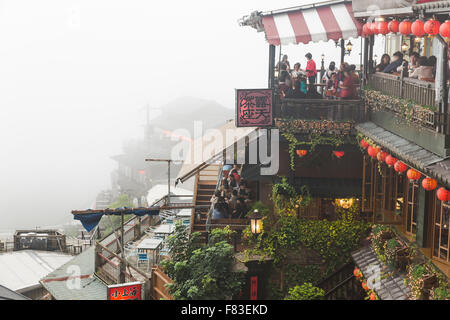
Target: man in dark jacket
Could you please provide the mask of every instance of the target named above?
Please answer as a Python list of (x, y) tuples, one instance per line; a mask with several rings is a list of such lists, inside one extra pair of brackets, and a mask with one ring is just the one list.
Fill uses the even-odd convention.
[(397, 72), (397, 68), (401, 66), (403, 62), (403, 54), (399, 51), (398, 51), (393, 54), (393, 61), (382, 71), (385, 73), (390, 73)]

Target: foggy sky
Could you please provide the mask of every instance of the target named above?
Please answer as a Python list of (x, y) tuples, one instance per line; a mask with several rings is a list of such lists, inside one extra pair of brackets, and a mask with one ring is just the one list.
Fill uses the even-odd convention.
[[(112, 0), (0, 0), (0, 218), (0, 228), (19, 228), (59, 224), (71, 220), (70, 210), (90, 207), (98, 191), (110, 187), (110, 173), (116, 166), (109, 156), (120, 152), (123, 140), (141, 135), (145, 113), (142, 107), (147, 104), (157, 107), (181, 96), (192, 96), (216, 101), (228, 108), (234, 108), (234, 88), (267, 87), (267, 70), (268, 48), (264, 35), (249, 27), (239, 27), (237, 19), (256, 10), (277, 9), (299, 5), (307, 1), (278, 0), (224, 1), (199, 0), (185, 1)], [(327, 52), (326, 65), (332, 59), (338, 61), (339, 50), (330, 42), (324, 50), (324, 43), (312, 46), (299, 45), (283, 48), (283, 53), (289, 53), (291, 64), (298, 61), (305, 65), (304, 54), (310, 50), (319, 62), (320, 53)], [(355, 49), (349, 61), (359, 65), (359, 40), (355, 40)]]

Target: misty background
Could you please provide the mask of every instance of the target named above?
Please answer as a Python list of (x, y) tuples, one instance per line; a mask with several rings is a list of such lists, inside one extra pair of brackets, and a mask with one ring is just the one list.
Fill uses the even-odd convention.
[[(0, 232), (5, 229), (30, 228), (61, 224), (72, 221), (71, 210), (90, 208), (99, 190), (110, 188), (110, 173), (118, 165), (109, 157), (121, 153), (123, 142), (143, 135), (147, 103), (152, 109), (150, 115), (151, 120), (159, 117), (167, 104), (175, 105), (165, 119), (177, 118), (177, 107), (182, 111), (184, 99), (210, 102), (211, 109), (219, 105), (228, 110), (231, 119), (234, 113), (234, 88), (267, 87), (268, 47), (263, 34), (249, 27), (239, 27), (238, 19), (256, 10), (264, 11), (295, 6), (318, 1), (281, 0), (209, 1), (205, 0), (183, 1), (113, 0), (39, 0), (0, 0)], [(311, 52), (320, 68), (320, 54), (326, 53), (325, 66), (332, 60), (339, 61), (339, 48), (331, 42), (315, 44), (282, 47), (282, 52), (288, 54), (291, 65), (296, 62), (306, 65), (305, 52)], [(353, 39), (354, 49), (346, 61), (359, 65), (360, 39)], [(194, 114), (193, 119), (202, 120), (202, 114)], [(220, 124), (228, 119), (216, 119)]]

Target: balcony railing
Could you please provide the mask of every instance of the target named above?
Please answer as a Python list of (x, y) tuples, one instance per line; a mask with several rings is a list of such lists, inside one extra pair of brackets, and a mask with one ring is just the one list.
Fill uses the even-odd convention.
[(439, 106), (435, 99), (435, 83), (408, 78), (403, 78), (394, 75), (382, 73), (369, 74), (368, 82), (369, 88), (379, 91), (384, 94), (409, 101), (413, 103), (412, 107), (406, 109), (398, 104), (392, 103), (387, 103), (383, 104), (383, 108), (395, 113), (422, 127), (428, 128), (434, 131), (442, 131), (440, 127), (444, 122), (445, 115), (438, 112)]
[(435, 86), (433, 82), (423, 81), (410, 78), (402, 78), (399, 76), (383, 73), (377, 73), (369, 75), (368, 83), (371, 88), (381, 91), (384, 93), (404, 99), (415, 101), (418, 105), (431, 106), (437, 106), (435, 99)]
[(293, 99), (283, 98), (278, 100), (278, 108), (276, 108), (275, 115), (276, 118), (290, 118), (306, 120), (324, 120), (340, 122), (363, 122), (366, 118), (364, 106), (361, 100), (338, 100), (316, 99)]

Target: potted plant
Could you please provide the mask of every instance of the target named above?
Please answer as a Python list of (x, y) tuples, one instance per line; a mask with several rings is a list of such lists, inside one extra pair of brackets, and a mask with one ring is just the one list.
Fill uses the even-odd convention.
[(413, 296), (417, 299), (422, 300), (427, 300), (430, 296), (430, 292), (435, 286), (439, 285), (437, 277), (433, 272), (427, 265), (423, 264), (418, 264), (413, 266), (409, 266), (408, 275), (409, 282)]

